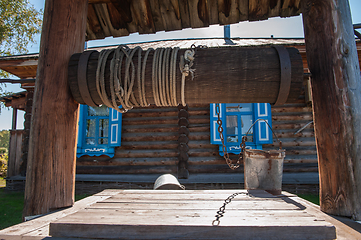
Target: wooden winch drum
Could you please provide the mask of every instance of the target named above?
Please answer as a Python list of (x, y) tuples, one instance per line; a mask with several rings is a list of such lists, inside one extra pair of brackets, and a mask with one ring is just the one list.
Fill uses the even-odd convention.
[[(301, 56), (298, 50), (292, 47), (275, 46), (271, 47), (237, 47), (201, 48), (196, 50), (194, 64), (191, 69), (195, 69), (194, 80), (190, 76), (186, 78), (185, 89), (185, 100), (186, 104), (227, 103), (269, 103), (279, 105), (286, 103), (295, 103), (299, 99), (303, 85), (303, 65)], [(78, 103), (93, 106), (98, 106), (103, 104), (96, 87), (96, 72), (98, 64), (99, 52), (93, 50), (72, 55), (68, 67), (68, 78), (71, 91), (74, 98)], [(145, 96), (148, 103), (154, 104), (152, 84), (152, 64), (154, 51), (151, 51), (148, 56), (145, 73)], [(181, 94), (181, 79), (182, 75), (179, 69), (180, 56), (184, 55), (185, 49), (180, 49), (177, 56), (176, 88), (177, 100), (180, 104)], [(110, 64), (113, 54), (109, 54), (105, 68), (105, 84), (107, 96), (111, 96), (109, 80), (110, 80)], [(139, 99), (136, 80), (133, 89), (135, 97)], [(138, 58), (134, 56), (133, 61), (137, 67)], [(141, 51), (144, 57), (145, 51)]]

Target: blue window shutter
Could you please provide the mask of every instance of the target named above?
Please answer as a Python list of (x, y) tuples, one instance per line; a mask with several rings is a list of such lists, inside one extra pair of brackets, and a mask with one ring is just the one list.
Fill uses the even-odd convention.
[(87, 106), (85, 105), (80, 105), (79, 115), (78, 128), (78, 135), (77, 146), (78, 150), (77, 153), (80, 149), (78, 148), (82, 148), (84, 144), (85, 127), (84, 120), (86, 118), (85, 113), (86, 115)]
[(122, 114), (114, 109), (111, 109), (110, 107), (109, 118), (109, 146), (113, 147), (122, 145), (121, 144), (121, 136), (122, 118)]
[[(256, 144), (268, 144), (273, 142), (272, 135), (272, 131), (264, 121), (258, 121), (255, 125), (254, 129), (255, 135)], [(272, 125), (271, 107), (269, 103), (254, 103), (254, 111), (255, 121), (258, 119), (263, 119), (267, 121), (271, 128), (273, 126)]]
[[(220, 135), (218, 131), (218, 123), (217, 125), (218, 116), (216, 112), (216, 105), (217, 104), (214, 103), (210, 104), (210, 123), (211, 135), (210, 140), (211, 138), (211, 144), (221, 144)], [(220, 117), (222, 121), (222, 126), (224, 130), (223, 133), (225, 136), (226, 127), (225, 108), (225, 104), (220, 103)]]

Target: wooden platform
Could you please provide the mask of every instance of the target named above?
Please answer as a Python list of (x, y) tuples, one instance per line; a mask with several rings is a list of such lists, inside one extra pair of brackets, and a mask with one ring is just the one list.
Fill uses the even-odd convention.
[[(317, 206), (286, 192), (281, 195), (276, 196), (260, 190), (249, 191), (243, 190), (187, 190), (183, 191), (167, 190), (107, 190), (77, 202), (73, 207), (44, 216), (0, 231), (0, 239), (76, 239), (80, 238), (85, 239), (222, 239), (335, 239), (337, 231), (337, 239), (361, 239), (360, 232), (319, 211)], [(220, 218), (219, 226), (211, 226), (216, 214), (227, 198), (234, 193), (239, 193), (225, 207), (224, 216)]]

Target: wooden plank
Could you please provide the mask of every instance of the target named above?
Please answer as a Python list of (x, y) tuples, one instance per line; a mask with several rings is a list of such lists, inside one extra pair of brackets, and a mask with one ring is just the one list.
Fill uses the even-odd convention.
[[(309, 138), (299, 139), (295, 138), (297, 139), (283, 139), (282, 142), (282, 146), (287, 149), (287, 147), (304, 146), (315, 146), (316, 143), (314, 138)], [(277, 148), (279, 147), (279, 143), (275, 141), (275, 142), (271, 144), (265, 144), (264, 147), (268, 148), (270, 147)]]
[[(192, 226), (211, 226), (212, 221), (215, 219), (215, 211), (209, 210), (199, 210), (195, 211), (187, 210), (180, 210), (178, 214), (172, 210), (117, 210), (119, 211), (105, 209), (103, 210), (91, 209), (80, 211), (63, 221), (58, 221), (54, 224), (73, 224), (80, 223), (85, 220), (87, 215), (93, 219), (87, 225), (103, 224), (106, 225), (110, 224), (129, 225), (150, 225), (156, 226), (160, 225), (167, 226), (176, 225), (180, 226), (185, 225)], [(265, 226), (270, 227), (279, 225), (296, 226), (302, 221), (307, 223), (303, 225), (310, 227), (320, 225), (330, 225), (321, 220), (309, 215), (307, 213), (300, 211), (268, 211), (254, 212), (238, 211), (228, 211), (221, 220), (220, 226), (241, 226), (246, 224), (248, 220), (248, 226)], [(270, 224), (264, 224), (268, 221), (273, 222)], [(306, 224), (312, 221), (316, 224)], [(103, 218), (106, 213), (107, 218)], [(149, 222), (149, 218), (154, 220)], [(256, 218), (256, 221), (250, 218)], [(302, 218), (297, 221), (296, 218)], [(317, 223), (317, 220), (322, 221)]]
[(361, 172), (361, 165), (359, 161), (361, 138), (360, 128), (355, 126), (361, 126), (361, 97), (359, 93), (361, 90), (360, 73), (349, 5), (347, 1), (307, 0), (301, 2), (302, 6), (304, 28), (307, 53), (307, 58), (312, 76), (311, 80), (315, 129), (316, 134), (320, 176), (320, 204), (322, 211), (332, 214), (352, 217), (357, 220), (361, 220), (361, 178), (361, 174), (355, 174)]
[[(95, 11), (99, 19), (100, 24), (103, 30), (105, 37), (113, 36), (115, 37), (126, 36), (130, 35), (128, 34), (136, 31), (129, 28), (129, 32), (128, 29), (123, 28), (115, 29), (112, 22), (112, 20), (117, 28), (118, 26), (115, 21), (118, 21), (118, 19), (116, 20), (113, 18), (116, 16), (114, 12), (114, 8), (110, 7), (111, 10), (110, 14), (108, 10), (109, 9), (107, 4), (99, 4), (94, 4)], [(113, 3), (108, 3), (108, 4), (112, 4)]]
[(163, 22), (162, 13), (161, 15), (159, 0), (149, 0), (150, 3), (151, 13), (155, 28), (156, 31), (163, 31), (165, 30), (165, 26)]
[(218, 16), (218, 0), (207, 0), (208, 12), (209, 25), (217, 24), (219, 23)]
[(337, 239), (345, 239), (343, 240), (353, 239), (358, 240), (356, 239), (361, 239), (361, 228), (359, 224), (352, 220), (348, 218), (344, 217), (338, 217), (326, 214), (320, 211), (320, 210), (319, 206), (312, 203), (296, 196), (292, 197), (293, 200), (298, 202), (307, 207), (307, 212), (318, 218), (322, 218), (329, 222), (335, 226), (337, 235)]
[[(134, 32), (138, 30), (137, 26), (137, 22), (132, 16), (131, 8), (131, 4), (127, 1), (120, 1), (112, 0), (111, 2), (106, 4), (107, 7), (103, 14), (104, 16), (108, 15), (111, 25), (110, 29), (112, 28), (118, 30), (123, 29), (124, 34), (128, 34), (132, 32)], [(105, 6), (104, 4), (103, 7)], [(107, 15), (106, 13), (107, 10)]]
[(188, 28), (192, 27), (191, 26), (190, 13), (189, 9), (188, 0), (179, 0), (179, 5), (181, 20), (181, 24), (183, 29)]
[(205, 27), (209, 26), (209, 16), (207, 0), (188, 0), (189, 8), (189, 12), (191, 27), (194, 28), (198, 28)]
[(148, 165), (142, 166), (137, 166), (128, 165), (124, 166), (77, 166), (76, 171), (77, 173), (82, 174), (163, 174), (167, 173), (171, 174), (175, 172), (176, 172), (176, 166), (174, 165), (165, 165), (153, 166), (151, 169)]
[[(177, 141), (179, 137), (178, 133), (174, 133), (173, 132), (169, 133), (156, 133), (158, 134), (150, 133), (126, 133), (122, 135), (122, 142), (144, 141), (148, 142), (149, 141)], [(210, 134), (208, 133), (194, 133), (189, 135), (189, 139), (192, 140), (209, 140), (210, 138)]]
[(240, 0), (238, 1), (239, 17), (239, 21), (244, 21), (248, 20), (249, 6), (249, 0)]
[(100, 39), (106, 38), (105, 37), (105, 35), (103, 31), (99, 21), (96, 14), (93, 4), (89, 4), (88, 7), (87, 31), (86, 29), (87, 36), (87, 40)]
[[(171, 193), (169, 194), (153, 192), (152, 194), (132, 193), (134, 194), (118, 194), (111, 197), (107, 199), (102, 201), (102, 203), (127, 203), (132, 202), (136, 203), (141, 202), (158, 203), (162, 204), (171, 203), (177, 204), (187, 202), (185, 203), (190, 203), (193, 201), (200, 201), (204, 202), (215, 201), (221, 202), (228, 198), (232, 194), (228, 193), (219, 193), (212, 195), (205, 193), (193, 193), (192, 195), (180, 193)], [(253, 197), (248, 195), (244, 191), (240, 191), (234, 190), (233, 193), (245, 193), (237, 195), (233, 200), (232, 198), (232, 203), (238, 201), (256, 201), (254, 202), (263, 201), (269, 201), (272, 199), (279, 202), (284, 202), (280, 199), (274, 199), (274, 197), (265, 198)], [(92, 209), (92, 206), (88, 207)]]
[[(259, 196), (250, 197), (243, 194), (236, 196), (233, 201), (226, 205), (226, 212), (220, 220), (220, 226), (216, 228), (211, 225), (215, 217), (215, 213), (224, 201), (223, 197), (232, 192), (231, 190), (211, 191), (185, 191), (179, 190), (171, 191), (163, 190), (157, 191), (126, 190), (119, 192), (110, 199), (95, 204), (66, 218), (60, 219), (50, 224), (50, 235), (60, 237), (90, 237), (103, 238), (107, 233), (107, 238), (144, 238), (145, 231), (149, 239), (177, 238), (184, 239), (192, 238), (201, 239), (212, 237), (214, 239), (234, 239), (238, 232), (242, 232), (242, 239), (255, 239), (266, 234), (268, 239), (274, 239), (271, 237), (276, 235), (277, 239), (302, 239), (306, 237), (310, 239), (332, 239), (336, 237), (335, 228), (330, 224), (307, 213), (306, 208), (292, 199), (293, 195), (276, 197), (263, 191), (250, 191)], [(201, 200), (210, 197), (215, 198), (222, 196), (219, 200)], [(193, 196), (193, 201), (186, 198)], [(274, 208), (265, 209), (267, 205)], [(272, 232), (276, 228), (279, 233)], [(115, 209), (111, 206), (121, 206)], [(245, 235), (248, 231), (252, 235)], [(174, 235), (174, 233), (181, 233), (181, 235)], [(241, 189), (242, 194), (247, 192)], [(130, 200), (123, 202), (130, 197)], [(268, 196), (272, 198), (262, 198)], [(222, 235), (217, 235), (221, 231)], [(189, 231), (193, 235), (188, 235)]]
[(268, 16), (269, 18), (274, 17), (280, 16), (280, 10), (283, 0), (273, 0), (269, 2), (269, 9)]
[(248, 17), (249, 21), (255, 21), (264, 20), (268, 18), (269, 9), (270, 3), (269, 5), (270, 0), (249, 0), (249, 13)]
[(151, 9), (150, 4), (148, 0), (142, 0), (140, 1), (132, 1), (131, 3), (132, 15), (134, 19), (138, 26), (138, 30), (139, 34), (144, 34), (155, 33), (156, 31), (151, 13)]
[[(150, 127), (146, 125), (144, 126), (135, 126), (131, 128), (128, 126), (124, 126), (124, 124), (122, 129), (123, 133), (140, 133), (151, 132), (155, 133), (162, 132), (177, 132), (179, 128), (178, 126), (170, 127), (166, 126), (164, 127), (161, 125), (154, 127), (156, 126), (150, 126)], [(198, 126), (200, 127), (195, 126), (197, 127), (187, 128), (191, 131), (189, 132), (208, 132), (210, 131), (210, 127), (208, 126), (209, 127)]]
[(289, 112), (296, 113), (304, 113), (308, 112), (312, 113), (312, 108), (305, 105), (304, 107), (290, 107), (286, 106), (278, 107), (272, 107), (272, 115), (276, 115), (282, 113), (291, 113)]
[(304, 113), (306, 114), (292, 115), (272, 115), (272, 120), (275, 121), (312, 121), (313, 119), (313, 115), (310, 113)]
[(8, 163), (7, 177), (15, 176), (16, 169), (15, 168), (16, 162), (17, 144), (16, 131), (11, 131), (10, 134), (9, 154)]
[(239, 5), (238, 7), (239, 1), (237, 0), (218, 0), (219, 21), (219, 24), (223, 25), (227, 25), (235, 23), (238, 23), (240, 20), (240, 16)]
[[(76, 135), (78, 123), (78, 105), (73, 99), (69, 90), (67, 65), (71, 55), (77, 52), (82, 52), (84, 48), (86, 25), (86, 17), (88, 4), (86, 0), (67, 0), (61, 1), (49, 0), (45, 5), (37, 78), (35, 86), (34, 100), (29, 147), (25, 194), (24, 216), (29, 216), (47, 213), (51, 209), (55, 209), (73, 205), (74, 199), (76, 140)], [(54, 99), (54, 92), (57, 93)]]
[[(109, 203), (105, 202), (100, 202), (92, 205), (88, 208), (95, 209), (114, 209), (147, 210), (160, 209), (158, 210), (167, 209), (175, 210), (184, 209), (194, 209), (192, 210), (200, 209), (213, 210), (215, 213), (223, 204), (224, 200), (216, 202), (202, 201), (187, 201), (185, 200), (180, 203), (162, 201), (161, 203), (157, 202), (152, 203), (148, 201), (140, 202)], [(243, 201), (239, 202), (235, 201), (231, 203), (233, 204), (227, 206), (227, 210), (251, 210), (249, 209), (257, 210), (302, 210), (298, 206), (294, 205), (288, 205), (283, 202), (277, 202), (273, 201), (271, 202), (257, 201)]]
[(139, 158), (131, 157), (126, 157), (118, 158), (116, 157), (109, 160), (109, 158), (105, 160), (96, 160), (94, 159), (90, 161), (82, 161), (80, 158), (78, 164), (77, 162), (77, 167), (82, 166), (107, 166), (111, 167), (122, 166), (174, 166), (178, 161), (177, 156), (172, 157), (137, 157)]
[(19, 175), (21, 172), (20, 173), (20, 169), (22, 162), (22, 158), (23, 150), (22, 146), (23, 140), (24, 131), (17, 131), (16, 138), (16, 151), (15, 155), (16, 155), (15, 161), (14, 172), (15, 175)]
[[(301, 122), (285, 123), (275, 122), (277, 121), (273, 122), (272, 127), (274, 129), (295, 129), (295, 132), (306, 125), (309, 121)], [(305, 129), (313, 129), (313, 124), (309, 124)]]
[(301, 0), (284, 0), (280, 10), (279, 15), (281, 17), (288, 17), (292, 16), (299, 15), (301, 11), (300, 10), (300, 4)]
[(164, 26), (164, 30), (167, 31), (181, 30), (182, 29), (180, 12), (178, 0), (158, 0), (159, 4), (159, 7)]
[[(260, 236), (265, 236), (269, 239), (334, 239), (335, 235), (334, 227), (324, 223), (315, 222), (314, 226), (307, 226), (301, 227), (290, 224), (288, 227), (278, 226), (273, 226), (270, 228), (259, 227), (255, 226), (243, 227), (234, 227), (234, 231), (231, 231), (227, 228), (217, 228), (210, 226), (206, 227), (190, 226), (178, 227), (180, 226), (142, 226), (142, 229), (133, 225), (105, 225), (100, 228), (96, 228), (92, 225), (82, 228), (83, 231), (79, 232), (75, 224), (61, 224), (51, 223), (51, 233), (54, 236), (63, 236), (70, 237), (74, 235), (82, 237), (91, 236), (95, 238), (101, 238), (105, 236), (109, 237), (109, 233), (114, 229), (117, 237), (128, 239), (140, 239), (144, 238), (146, 233), (147, 239), (211, 239), (255, 239)], [(288, 237), (281, 238), (279, 234), (280, 232)], [(61, 230), (59, 229), (58, 225), (61, 225)]]

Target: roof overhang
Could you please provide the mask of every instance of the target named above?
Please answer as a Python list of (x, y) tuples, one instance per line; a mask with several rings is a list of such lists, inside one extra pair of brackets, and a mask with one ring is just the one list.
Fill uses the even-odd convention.
[(192, 0), (174, 0), (170, 1), (166, 0), (149, 0), (135, 1), (113, 0), (88, 0), (88, 7), (86, 37), (87, 40), (101, 39), (112, 36), (115, 37), (127, 36), (132, 33), (146, 34), (150, 34), (162, 31), (171, 31), (192, 28), (201, 28), (216, 24), (223, 25), (233, 24), (244, 21), (259, 21), (274, 17), (287, 17), (296, 16), (301, 13), (300, 6), (301, 0), (286, 1), (282, 0), (263, 1), (257, 0), (244, 0), (234, 1), (212, 0), (200, 0), (196, 1)]

